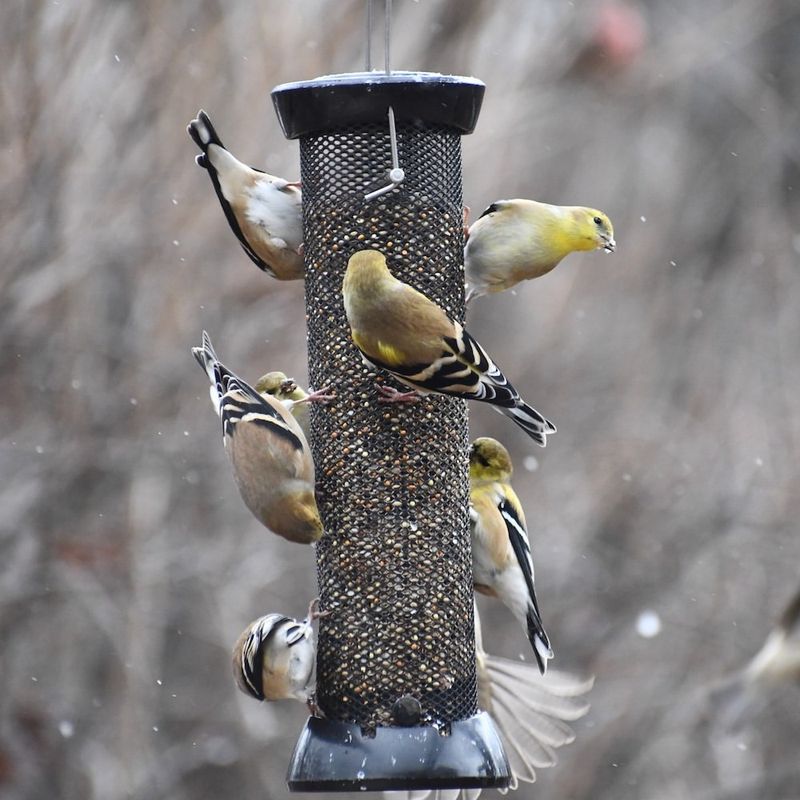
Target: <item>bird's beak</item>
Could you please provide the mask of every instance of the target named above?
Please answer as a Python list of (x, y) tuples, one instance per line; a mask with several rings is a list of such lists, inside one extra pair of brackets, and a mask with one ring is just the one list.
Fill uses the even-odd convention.
[(602, 249), (608, 253), (612, 253), (615, 251), (616, 245), (615, 241), (612, 237), (606, 238), (604, 236), (603, 241)]

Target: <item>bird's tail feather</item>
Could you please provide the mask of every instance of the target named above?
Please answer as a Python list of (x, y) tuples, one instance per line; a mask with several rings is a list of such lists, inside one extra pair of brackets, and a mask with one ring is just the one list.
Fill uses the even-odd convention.
[(540, 446), (546, 447), (546, 436), (557, 432), (555, 425), (536, 410), (525, 402), (520, 400), (518, 405), (507, 407), (497, 407), (500, 411), (510, 418), (520, 427)]
[(193, 119), (187, 127), (187, 131), (202, 153), (195, 158), (198, 165), (204, 168), (208, 168), (207, 152), (210, 145), (215, 144), (221, 148), (225, 149), (221, 140), (212, 124), (210, 119), (206, 113), (201, 109), (198, 113), (197, 118)]
[(191, 351), (196, 360), (205, 371), (212, 382), (216, 382), (215, 368), (219, 361), (214, 350), (209, 336), (205, 330), (202, 334), (202, 343), (200, 347), (193, 347)]
[(526, 617), (527, 636), (533, 648), (537, 663), (542, 676), (546, 673), (547, 661), (552, 658), (554, 654), (547, 635), (540, 617), (537, 611), (533, 606), (529, 606)]

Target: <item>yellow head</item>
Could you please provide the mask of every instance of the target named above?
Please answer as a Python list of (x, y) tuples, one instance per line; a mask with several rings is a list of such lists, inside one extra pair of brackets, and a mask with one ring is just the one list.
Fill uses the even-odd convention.
[(373, 280), (387, 276), (391, 277), (389, 272), (385, 255), (376, 249), (364, 249), (356, 252), (349, 258), (345, 276), (345, 285), (350, 281)]
[(613, 225), (606, 214), (596, 209), (581, 207), (573, 207), (568, 210), (572, 221), (570, 233), (574, 245), (572, 249), (581, 250), (603, 249), (609, 252), (613, 252), (616, 246), (614, 235)]
[(259, 378), (255, 385), (255, 390), (261, 394), (267, 394), (272, 396), (281, 401), (288, 400), (301, 400), (306, 396), (306, 392), (293, 380), (280, 371), (272, 371)]
[(379, 251), (372, 249), (364, 249), (354, 253), (349, 259), (342, 286), (345, 306), (349, 321), (353, 325), (353, 315), (371, 307), (375, 299), (381, 293), (399, 282), (392, 275), (388, 268), (386, 257)]
[(507, 481), (511, 478), (513, 471), (512, 461), (506, 448), (495, 439), (487, 437), (480, 437), (473, 442), (469, 453), (469, 466), (470, 480), (473, 482), (485, 480), (496, 480)]

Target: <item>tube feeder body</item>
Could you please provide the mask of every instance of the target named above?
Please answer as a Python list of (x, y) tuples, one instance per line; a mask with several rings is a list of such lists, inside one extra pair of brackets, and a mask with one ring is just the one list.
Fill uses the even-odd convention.
[[(320, 620), (317, 661), (317, 701), (328, 719), (310, 719), (295, 750), (287, 779), (292, 790), (322, 790), (506, 786), (509, 768), (491, 719), (477, 712), (472, 576), (468, 511), (468, 421), (465, 401), (430, 394), (414, 405), (378, 405), (375, 379), (399, 386), (387, 375), (371, 372), (350, 339), (341, 290), (348, 259), (357, 250), (374, 247), (386, 255), (391, 273), (426, 294), (455, 319), (464, 319), (461, 136), (475, 128), (484, 86), (476, 80), (421, 73), (370, 73), (330, 77), (275, 88), (272, 97), (286, 136), (300, 139), (310, 383), (315, 387), (334, 386), (336, 401), (311, 411), (311, 444), (317, 469), (318, 503), (326, 532), (316, 547), (321, 608), (333, 612)], [(400, 167), (406, 172), (403, 184), (369, 203), (364, 195), (387, 184), (392, 152), (387, 117), (390, 104), (395, 114)]]

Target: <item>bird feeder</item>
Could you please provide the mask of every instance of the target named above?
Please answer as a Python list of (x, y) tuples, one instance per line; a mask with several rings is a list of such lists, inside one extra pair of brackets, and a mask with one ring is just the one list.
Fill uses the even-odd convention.
[(311, 444), (317, 471), (318, 502), (326, 533), (316, 548), (321, 608), (331, 613), (320, 620), (317, 661), (317, 702), (325, 718), (310, 717), (297, 743), (288, 772), (289, 789), (296, 791), (503, 787), (509, 783), (508, 764), (492, 720), (477, 709), (472, 576), (468, 507), (468, 418), (464, 400), (428, 395), (415, 404), (380, 404), (376, 383), (392, 380), (367, 368), (351, 340), (342, 300), (342, 282), (349, 257), (358, 250), (373, 247), (386, 255), (392, 274), (428, 295), (454, 319), (464, 319), (461, 136), (474, 130), (485, 88), (477, 79), (388, 70), (333, 76), (278, 86), (271, 95), (285, 136), (300, 142), (310, 383), (335, 388), (336, 401), (311, 411)]

